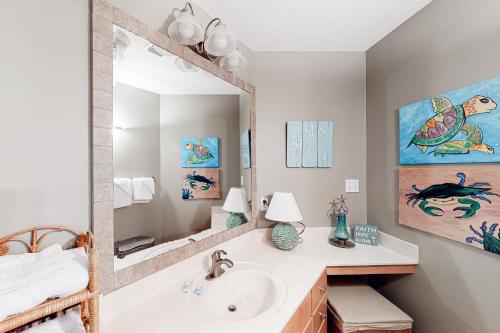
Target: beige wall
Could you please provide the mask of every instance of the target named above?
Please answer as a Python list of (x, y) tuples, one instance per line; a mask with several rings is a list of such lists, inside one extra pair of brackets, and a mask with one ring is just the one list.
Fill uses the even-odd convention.
[(153, 237), (160, 242), (162, 238), (162, 228), (160, 190), (161, 167), (160, 160), (160, 95), (121, 83), (117, 83), (113, 90), (113, 119), (115, 126), (122, 126), (123, 130), (114, 130), (113, 141), (113, 170), (115, 178), (155, 177), (155, 195), (150, 202), (142, 204), (135, 204), (114, 210), (114, 233), (115, 241), (141, 235)]
[[(367, 77), (368, 199), (368, 222), (379, 225), (384, 231), (419, 245), (421, 254), (421, 262), (415, 275), (387, 281), (381, 290), (414, 318), (416, 333), (447, 333), (498, 332), (500, 325), (500, 288), (498, 284), (500, 276), (500, 256), (489, 253), (446, 239), (397, 225), (397, 171), (398, 167), (397, 110), (400, 106), (500, 75), (500, 51), (498, 14), (500, 10), (500, 2), (491, 0), (434, 0), (433, 2), (367, 52)], [(499, 168), (499, 164), (486, 166), (490, 168)], [(486, 165), (474, 165), (480, 169)]]
[[(366, 223), (366, 198), (365, 183), (366, 165), (365, 80), (365, 54), (361, 52), (307, 52), (258, 52), (253, 54), (251, 65), (251, 81), (255, 84), (257, 91), (256, 103), (257, 115), (257, 184), (258, 198), (271, 194), (278, 190), (292, 191), (294, 194), (307, 226), (327, 226), (331, 225), (327, 215), (330, 201), (344, 192), (346, 178), (356, 178), (360, 180), (360, 193), (350, 193), (346, 195), (350, 209), (348, 223)], [(318, 169), (298, 168), (286, 168), (286, 122), (290, 120), (332, 120), (334, 129), (333, 168)], [(264, 227), (269, 225), (260, 215), (259, 226)]]
[(36, 225), (66, 225), (80, 231), (89, 229), (89, 113), (88, 0), (50, 0), (40, 1), (18, 0), (5, 0), (0, 2), (0, 38), (2, 45), (0, 56), (0, 148), (1, 153), (0, 180), (0, 235)]

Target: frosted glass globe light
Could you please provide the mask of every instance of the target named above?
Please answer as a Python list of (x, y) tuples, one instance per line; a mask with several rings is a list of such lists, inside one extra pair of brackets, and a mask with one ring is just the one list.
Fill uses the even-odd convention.
[(182, 36), (184, 40), (188, 40), (192, 38), (195, 32), (193, 27), (192, 24), (191, 24), (184, 22), (180, 22), (178, 28), (180, 35)]
[(235, 57), (229, 57), (228, 62), (227, 62), (230, 67), (235, 67), (239, 66), (240, 63), (240, 59)]
[(237, 42), (236, 38), (228, 29), (225, 25), (219, 23), (207, 33), (207, 37), (204, 44), (205, 49), (207, 53), (213, 56), (224, 56), (236, 50), (237, 46)]
[(188, 10), (183, 10), (181, 11), (174, 11), (173, 14), (175, 19), (168, 27), (168, 35), (173, 39), (181, 44), (186, 45), (193, 45), (203, 41), (204, 38), (203, 29), (199, 23), (195, 19), (194, 15)]
[(221, 58), (219, 62), (219, 65), (226, 70), (233, 72), (236, 71), (243, 69), (247, 65), (247, 61), (245, 57), (243, 56), (239, 50), (236, 50)]

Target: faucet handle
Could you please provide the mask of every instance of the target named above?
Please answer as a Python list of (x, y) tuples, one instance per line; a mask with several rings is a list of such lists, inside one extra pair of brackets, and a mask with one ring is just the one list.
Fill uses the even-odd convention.
[(227, 252), (223, 250), (217, 250), (213, 252), (211, 257), (213, 262), (217, 261), (221, 259), (221, 255), (227, 255)]

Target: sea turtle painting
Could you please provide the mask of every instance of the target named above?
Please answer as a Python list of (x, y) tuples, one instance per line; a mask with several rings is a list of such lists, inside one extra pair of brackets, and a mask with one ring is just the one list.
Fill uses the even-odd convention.
[(500, 76), (452, 91), (433, 96), (410, 104), (404, 105), (399, 108), (399, 157), (401, 165), (438, 164), (489, 163), (500, 162), (500, 111), (497, 106), (500, 101)]
[(208, 160), (214, 158), (213, 154), (204, 146), (203, 145), (203, 139), (202, 139), (196, 143), (189, 142), (185, 145), (185, 149), (189, 150), (191, 152), (187, 160), (188, 163), (193, 164), (198, 164)]
[[(435, 115), (423, 124), (412, 139), (407, 148), (415, 144), (420, 149), (421, 153), (425, 153), (430, 148), (434, 148), (433, 152), (434, 156), (452, 154), (467, 154), (471, 151), (477, 151), (489, 154), (494, 154), (494, 148), (487, 144), (483, 143), (483, 131), (476, 125), (467, 121), (469, 117), (476, 115), (493, 111), (497, 106), (496, 102), (489, 97), (481, 96), (475, 96), (462, 104), (454, 106), (447, 98), (441, 97), (435, 97), (431, 100)], [(456, 138), (461, 132), (464, 136), (461, 138)]]
[(184, 168), (201, 167), (213, 168), (218, 167), (218, 138), (214, 137), (209, 137), (205, 138), (185, 138), (181, 140), (181, 147), (183, 151), (182, 162)]

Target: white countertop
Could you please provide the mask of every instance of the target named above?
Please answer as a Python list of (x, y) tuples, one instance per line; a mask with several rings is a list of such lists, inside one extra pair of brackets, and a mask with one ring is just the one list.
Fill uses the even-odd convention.
[[(203, 252), (105, 296), (101, 298), (100, 314), (101, 320), (101, 332), (105, 333), (166, 332), (171, 333), (218, 332), (236, 332), (240, 333), (253, 332), (278, 333), (283, 329), (309, 291), (327, 266), (405, 265), (418, 264), (418, 247), (412, 244), (380, 232), (380, 245), (376, 247), (358, 244), (353, 249), (344, 249), (332, 246), (327, 242), (331, 228), (308, 228), (302, 236), (304, 241), (291, 251), (282, 251), (274, 247), (269, 240), (270, 229), (257, 229)], [(195, 295), (185, 295), (179, 290), (185, 282), (194, 280), (205, 274), (210, 261), (209, 256), (216, 248), (228, 251), (228, 258), (235, 262), (251, 262), (263, 266), (286, 283), (287, 294), (284, 304), (271, 315), (260, 321), (230, 325), (217, 325), (208, 323), (198, 318), (190, 303)]]

